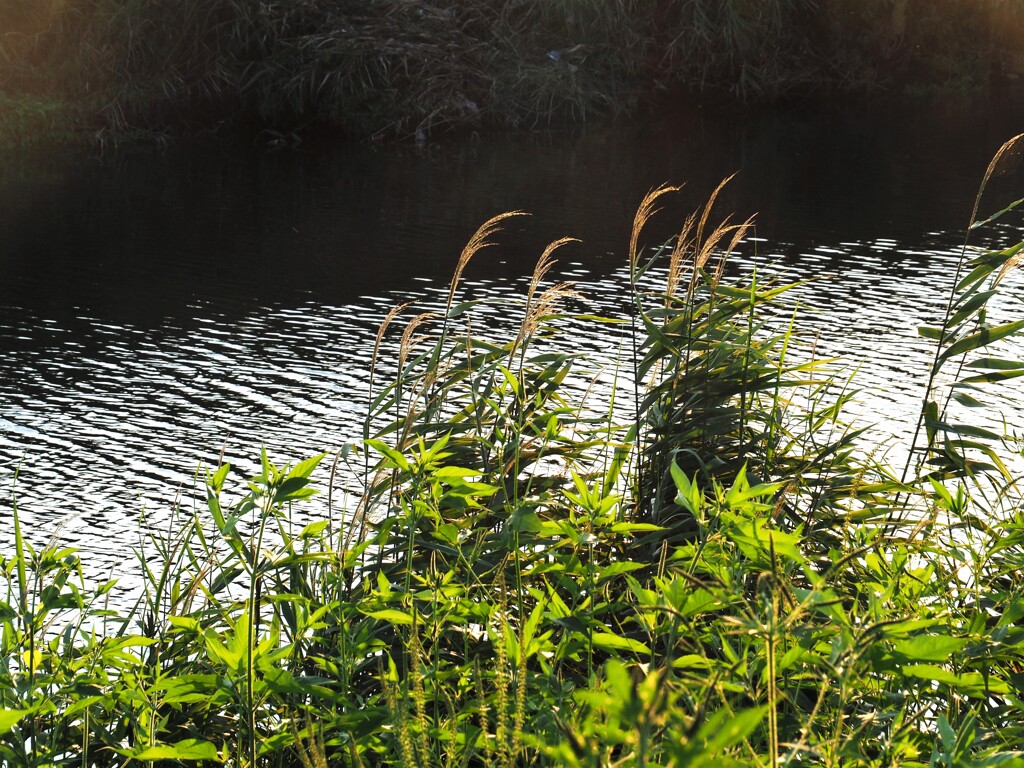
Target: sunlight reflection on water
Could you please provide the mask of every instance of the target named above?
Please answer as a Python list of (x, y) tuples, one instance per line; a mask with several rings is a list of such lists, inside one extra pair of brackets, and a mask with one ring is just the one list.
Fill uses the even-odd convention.
[[(665, 180), (690, 182), (657, 222), (649, 242), (661, 242), (725, 175), (742, 170), (722, 195), (722, 211), (760, 211), (755, 236), (742, 244), (729, 272), (799, 282), (772, 320), (781, 329), (798, 305), (797, 334), (807, 356), (842, 358), (836, 368), (861, 392), (847, 411), (853, 421), (872, 424), (873, 444), (899, 466), (916, 416), (932, 351), (915, 329), (940, 319), (960, 251), (956, 226), (970, 208), (977, 179), (1016, 118), (1000, 104), (986, 123), (972, 120), (976, 107), (942, 111), (943, 124), (917, 103), (907, 109), (820, 113), (782, 110), (718, 115), (698, 109), (650, 126), (600, 127), (571, 134), (517, 135), (419, 151), (354, 148), (273, 157), (256, 150), (148, 153), (138, 150), (41, 174), (35, 182), (0, 184), (0, 264), (6, 281), (0, 299), (0, 481), (15, 494), (26, 535), (37, 546), (52, 538), (81, 548), (90, 575), (137, 573), (132, 551), (146, 531), (178, 525), (172, 510), (201, 508), (203, 467), (215, 466), (222, 451), (238, 483), (255, 472), (261, 444), (279, 465), (359, 441), (376, 325), (396, 302), (415, 297), (423, 309), (442, 305), (452, 264), (466, 239), (484, 219), (502, 210), (526, 208), (536, 215), (511, 223), (499, 246), (476, 257), (463, 288), (476, 297), (520, 293), (542, 245), (565, 234), (583, 239), (560, 252), (559, 278), (579, 281), (587, 312), (624, 312), (628, 293), (622, 257), (635, 205), (643, 193)], [(564, 334), (572, 348), (607, 362), (620, 345), (616, 332), (567, 319)], [(473, 331), (488, 336), (514, 320), (506, 309), (482, 308)], [(1018, 317), (1021, 282), (1009, 280), (993, 316)], [(334, 491), (339, 508), (353, 506), (359, 483), (343, 477)], [(1019, 387), (992, 397), (1009, 418), (1018, 419)], [(0, 541), (10, 541), (10, 496), (5, 488)], [(998, 227), (988, 237), (1015, 242), (1016, 231)], [(393, 338), (384, 345), (382, 377), (395, 350)], [(325, 514), (322, 496), (306, 508), (312, 517)]]

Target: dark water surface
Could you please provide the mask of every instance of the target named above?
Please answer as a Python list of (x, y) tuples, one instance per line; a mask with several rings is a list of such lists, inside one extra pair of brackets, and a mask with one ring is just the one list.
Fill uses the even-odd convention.
[[(259, 146), (126, 148), (100, 158), (0, 157), (0, 542), (10, 542), (13, 494), (32, 542), (56, 538), (81, 548), (94, 572), (129, 570), (141, 529), (166, 525), (177, 497), (189, 501), (196, 468), (224, 456), (248, 473), (263, 443), (280, 464), (356, 441), (376, 325), (391, 306), (412, 294), (438, 298), (466, 239), (487, 217), (517, 208), (534, 214), (511, 222), (500, 247), (482, 252), (466, 271), (467, 288), (477, 294), (499, 292), (528, 274), (544, 243), (567, 234), (583, 240), (560, 251), (562, 275), (581, 281), (584, 292), (613, 305), (622, 292), (624, 263), (633, 213), (644, 192), (663, 182), (688, 184), (665, 208), (648, 242), (664, 239), (725, 175), (740, 172), (720, 199), (722, 212), (758, 213), (756, 237), (741, 246), (736, 269), (758, 267), (790, 279), (818, 278), (798, 294), (809, 311), (802, 330), (819, 334), (819, 349), (862, 364), (860, 413), (887, 426), (908, 419), (920, 394), (928, 350), (915, 338), (915, 327), (938, 316), (979, 181), (994, 150), (1024, 127), (1022, 104), (998, 94), (969, 99), (892, 104), (833, 104), (758, 110), (686, 107), (658, 120), (559, 132), (471, 137), (425, 147), (305, 146), (275, 153)], [(986, 209), (1024, 192), (1018, 175), (995, 179)], [(1019, 240), (1009, 228), (990, 237)]]

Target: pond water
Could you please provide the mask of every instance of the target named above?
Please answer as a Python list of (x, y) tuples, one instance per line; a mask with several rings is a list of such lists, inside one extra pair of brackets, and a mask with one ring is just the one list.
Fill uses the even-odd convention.
[[(177, 499), (190, 506), (198, 466), (215, 464), (219, 454), (251, 474), (261, 445), (281, 464), (357, 441), (374, 334), (387, 309), (412, 295), (438, 299), (466, 240), (487, 217), (518, 208), (533, 214), (511, 222), (498, 247), (480, 253), (466, 272), (466, 289), (477, 295), (503, 291), (525, 278), (544, 244), (566, 234), (583, 240), (560, 251), (560, 274), (598, 302), (613, 305), (623, 296), (625, 257), (633, 213), (643, 193), (663, 182), (687, 184), (656, 221), (647, 242), (665, 239), (724, 176), (739, 172), (721, 197), (721, 212), (757, 213), (756, 235), (741, 246), (735, 269), (758, 268), (785, 279), (816, 279), (798, 292), (806, 312), (801, 332), (817, 335), (818, 353), (844, 355), (859, 372), (860, 414), (899, 435), (916, 411), (929, 350), (916, 339), (916, 326), (939, 316), (980, 179), (993, 152), (1024, 126), (1022, 101), (997, 93), (969, 98), (893, 103), (832, 103), (754, 110), (684, 104), (656, 119), (559, 131), (464, 137), (435, 145), (390, 147), (307, 145), (277, 151), (258, 145), (122, 149), (99, 157), (6, 157), (0, 166), (0, 542), (12, 541), (11, 504), (15, 497), (29, 539), (38, 545), (52, 539), (80, 547), (92, 573), (131, 573), (133, 548), (146, 528), (167, 526)], [(986, 208), (1024, 193), (1010, 174), (994, 182)], [(987, 236), (1016, 242), (1018, 233), (1006, 227)]]

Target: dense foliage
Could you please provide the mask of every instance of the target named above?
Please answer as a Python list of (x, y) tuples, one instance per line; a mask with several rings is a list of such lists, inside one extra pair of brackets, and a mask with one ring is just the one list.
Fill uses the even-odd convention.
[(227, 464), (210, 470), (204, 510), (179, 510), (178, 525), (138, 553), (145, 589), (132, 612), (107, 607), (111, 584), (85, 585), (75, 552), (25, 544), (15, 509), (15, 548), (1, 568), (6, 590), (0, 605), (0, 753), (5, 764), (104, 766), (140, 762), (286, 766), (945, 765), (1024, 765), (1024, 675), (1024, 520), (1007, 436), (953, 419), (952, 403), (981, 408), (987, 385), (1024, 373), (1024, 363), (992, 353), (1024, 323), (991, 324), (985, 307), (1024, 246), (965, 253), (943, 324), (921, 332), (937, 344), (920, 429), (903, 474), (876, 461), (841, 414), (849, 395), (772, 309), (787, 287), (729, 280), (721, 266), (746, 233), (746, 224), (711, 226), (713, 200), (687, 219), (675, 245), (651, 251), (641, 247), (642, 229), (672, 188), (650, 192), (639, 209), (629, 250), (631, 294), (622, 318), (576, 318), (621, 330), (622, 352), (609, 363), (585, 359), (559, 331), (575, 288), (546, 280), (562, 239), (542, 253), (512, 332), (502, 342), (474, 336), (480, 305), (458, 301), (461, 273), (511, 213), (488, 221), (464, 248), (442, 312), (417, 314), (406, 323), (388, 376), (389, 329), (409, 307), (399, 306), (381, 325), (367, 400), (364, 444), (337, 454), (327, 487), (346, 464), (364, 479), (359, 507), (342, 511), (330, 499), (325, 519), (297, 526), (296, 507), (316, 492), (311, 479), (323, 455), (280, 469), (263, 454), (261, 473), (236, 490)]
[(1024, 18), (1019, 4), (993, 0), (757, 0), (305, 0), (301, 3), (252, 0), (6, 0), (0, 4), (0, 97), (19, 102), (0, 122), (0, 140), (23, 141), (55, 106), (66, 124), (106, 134), (135, 130), (164, 131), (185, 126), (208, 130), (228, 121), (266, 128), (285, 139), (311, 125), (327, 125), (357, 137), (410, 136), (452, 126), (532, 125), (602, 113), (626, 112), (681, 89), (713, 89), (749, 98), (774, 99), (788, 94), (912, 85), (916, 88), (985, 83), (993, 76), (1022, 74), (1018, 51)]

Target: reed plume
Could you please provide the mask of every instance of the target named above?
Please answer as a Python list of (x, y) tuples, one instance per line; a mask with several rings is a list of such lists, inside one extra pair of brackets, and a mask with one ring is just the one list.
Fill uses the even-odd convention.
[(734, 173), (722, 180), (709, 197), (706, 203), (700, 220), (697, 226), (696, 238), (699, 243), (702, 240), (705, 226), (718, 196), (724, 187), (737, 175)]
[(448, 325), (455, 294), (465, 268), (474, 255), (483, 249), (495, 244), (490, 238), (501, 229), (500, 222), (510, 217), (530, 215), (523, 211), (515, 210), (502, 213), (493, 217), (480, 226), (464, 247), (459, 258), (450, 283), (440, 335), (430, 366), (431, 371), (438, 372), (438, 366), (445, 342), (447, 338)]
[(564, 237), (554, 241), (547, 246), (538, 260), (535, 266), (527, 292), (527, 306), (529, 306), (535, 294), (538, 287), (544, 278), (557, 261), (553, 255), (554, 251), (566, 244), (572, 242), (580, 242), (579, 239), (571, 237)]
[(376, 334), (374, 347), (370, 363), (370, 390), (372, 396), (372, 386), (381, 343), (388, 327), (398, 315), (414, 303), (410, 301), (398, 305), (392, 308), (386, 315), (379, 326)]
[(666, 295), (670, 298), (674, 296), (682, 277), (683, 267), (687, 256), (694, 248), (694, 240), (691, 236), (696, 222), (697, 215), (696, 211), (688, 216), (676, 239), (670, 259), (666, 287)]
[(451, 308), (456, 290), (465, 268), (476, 253), (485, 248), (495, 244), (489, 238), (500, 230), (499, 223), (505, 219), (516, 216), (530, 215), (523, 211), (516, 210), (503, 213), (493, 217), (481, 225), (462, 250), (450, 283), (449, 293), (446, 305), (446, 315)]
[(429, 321), (436, 318), (438, 315), (432, 312), (425, 312), (417, 315), (410, 320), (403, 331), (400, 342), (398, 359), (399, 365), (399, 375), (401, 375), (410, 354), (415, 345), (424, 339), (424, 336), (415, 336), (416, 332), (420, 326)]
[(553, 313), (558, 303), (563, 299), (571, 297), (582, 298), (580, 294), (572, 289), (574, 283), (563, 282), (542, 291), (538, 297), (537, 292), (541, 283), (556, 263), (553, 253), (560, 247), (571, 242), (580, 242), (577, 238), (565, 237), (549, 243), (536, 263), (527, 291), (526, 306), (520, 329), (509, 352), (509, 365), (520, 346), (536, 331), (544, 317)]
[(721, 181), (709, 197), (699, 215), (695, 210), (686, 220), (678, 236), (670, 258), (666, 287), (666, 296), (674, 297), (682, 279), (686, 263), (692, 255), (689, 290), (690, 299), (696, 286), (697, 276), (705, 267), (722, 242), (731, 235), (727, 246), (722, 253), (722, 259), (716, 269), (716, 275), (720, 277), (724, 264), (724, 259), (733, 252), (741, 239), (746, 235), (753, 223), (754, 216), (739, 224), (730, 224), (732, 216), (728, 216), (705, 236), (708, 220), (717, 198), (724, 187), (736, 174), (732, 174)]
[(992, 177), (1000, 175), (1006, 171), (1007, 163), (1012, 160), (1019, 161), (1020, 149), (1018, 145), (1024, 141), (1024, 134), (1018, 134), (1004, 143), (993, 157), (988, 166), (984, 175), (975, 199), (974, 204), (968, 226), (968, 230), (973, 229), (976, 223), (978, 212), (983, 195), (988, 183)]
[[(972, 215), (970, 227), (975, 227), (975, 219), (982, 195), (989, 179), (993, 176), (1008, 172), (1009, 163), (1019, 164), (1024, 140), (1024, 134), (1019, 134), (1003, 144), (988, 166), (976, 199)], [(1019, 266), (1024, 260), (1024, 247), (1008, 260), (999, 270), (993, 282), (993, 287), (999, 284), (1007, 273)], [(1015, 207), (1021, 201), (1017, 201), (1007, 209)]]
[(645, 194), (635, 215), (629, 246), (629, 258), (631, 282), (636, 278), (636, 268), (639, 256), (639, 241), (640, 235), (647, 223), (660, 210), (656, 205), (657, 200), (664, 195), (681, 189), (682, 187), (663, 184)]

